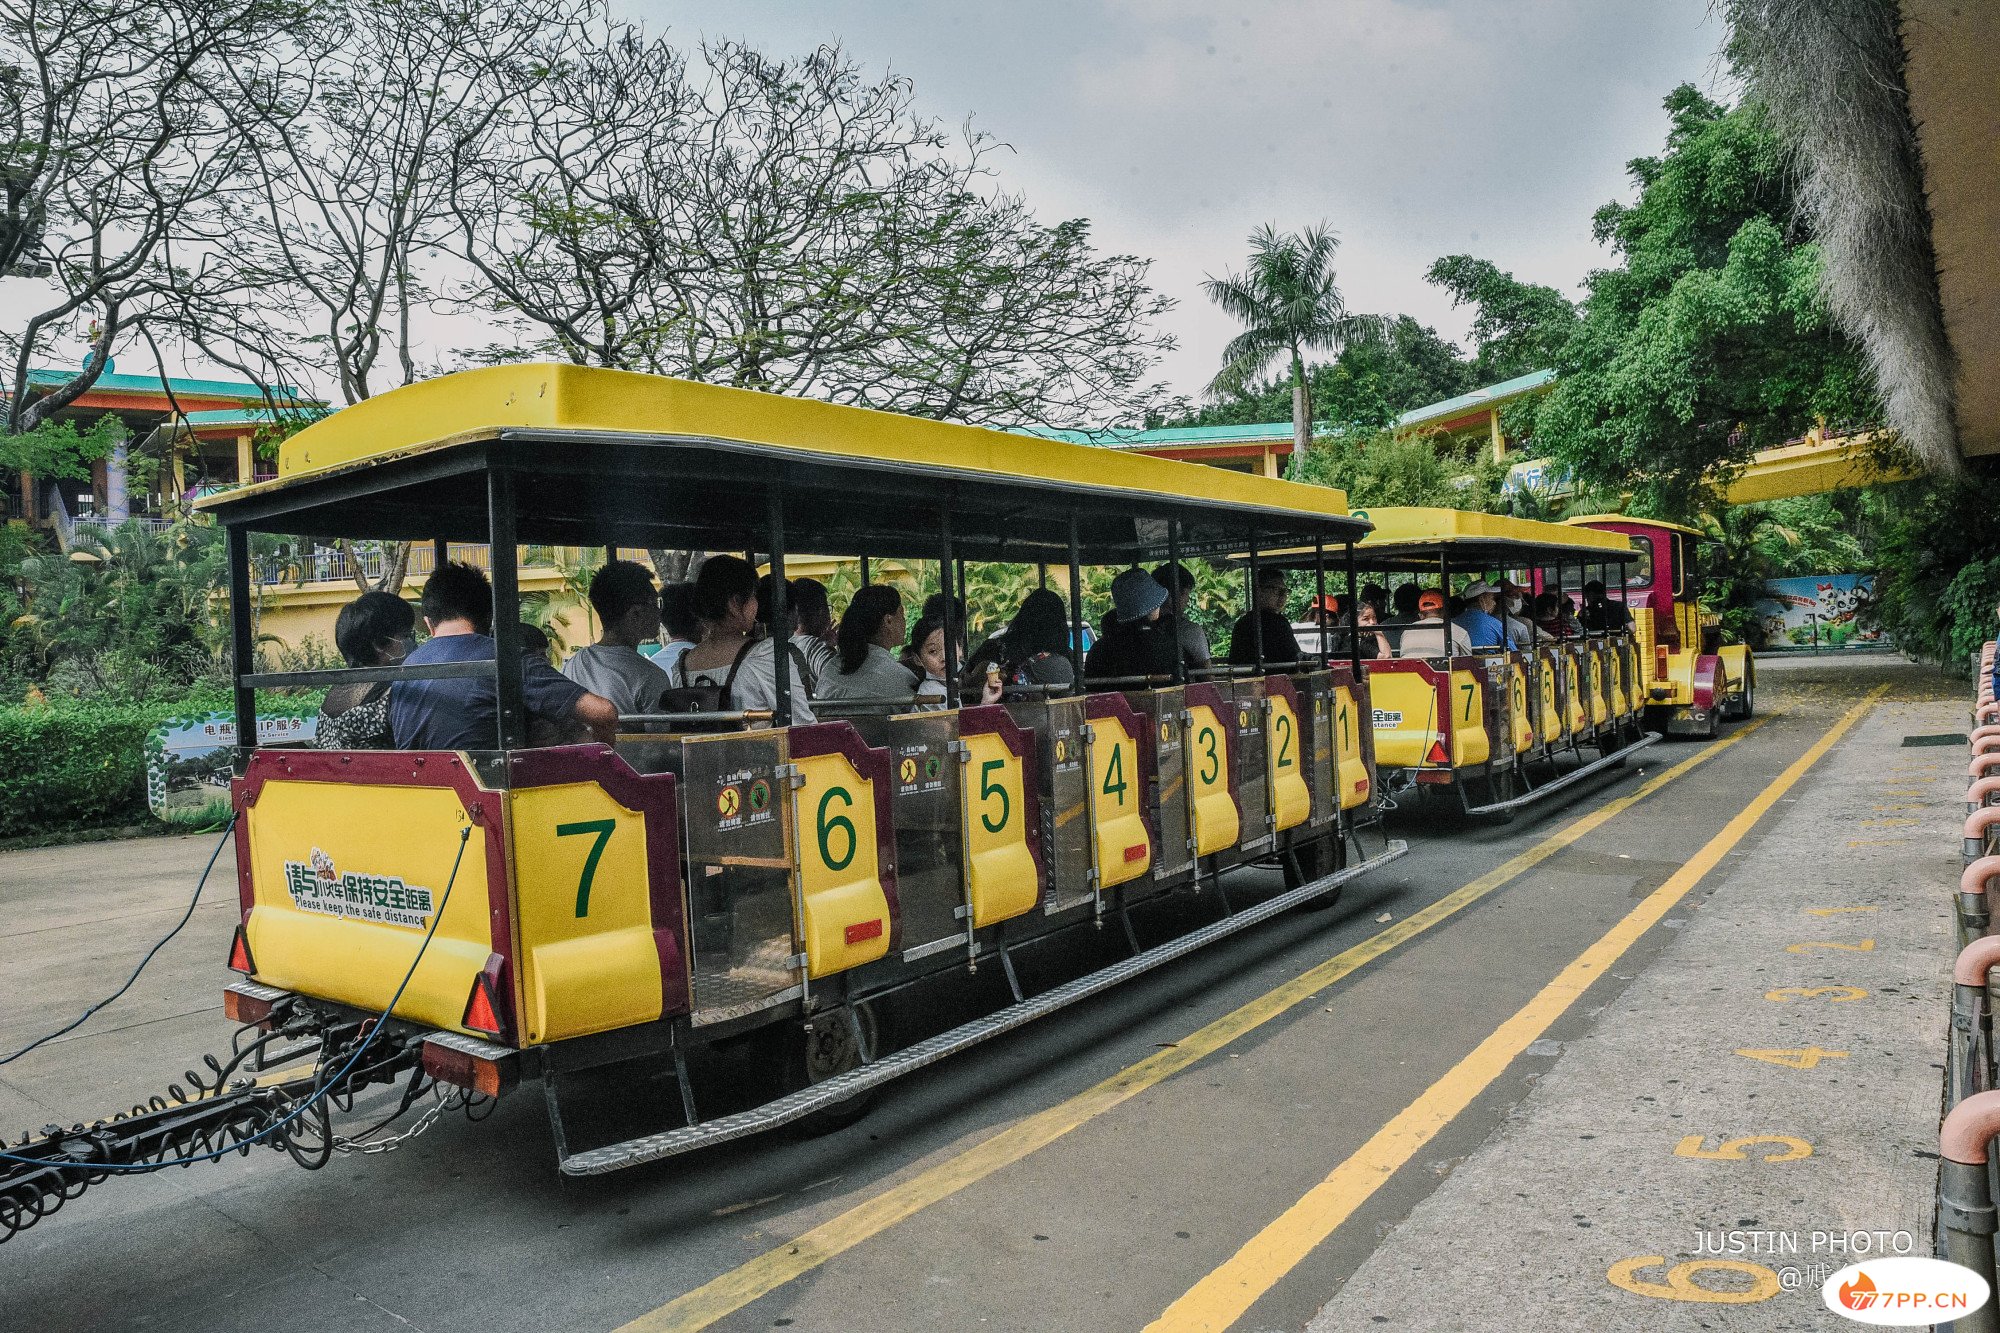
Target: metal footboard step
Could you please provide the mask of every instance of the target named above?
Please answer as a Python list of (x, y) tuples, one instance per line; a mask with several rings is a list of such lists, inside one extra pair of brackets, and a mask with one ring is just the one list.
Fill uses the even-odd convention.
[(1407, 853), (1406, 841), (1388, 841), (1382, 853), (1124, 960), (808, 1088), (740, 1113), (563, 1157), (560, 1170), (572, 1177), (605, 1174), (774, 1129), (840, 1103), (987, 1040), (1010, 1031), (1322, 895)]
[(1642, 739), (1569, 772), (1551, 782), (1508, 800), (1466, 808), (1467, 815), (1481, 815), (1511, 811), (1557, 792), (1589, 776), (1621, 762), (1631, 755), (1659, 741), (1659, 734), (1647, 733)]

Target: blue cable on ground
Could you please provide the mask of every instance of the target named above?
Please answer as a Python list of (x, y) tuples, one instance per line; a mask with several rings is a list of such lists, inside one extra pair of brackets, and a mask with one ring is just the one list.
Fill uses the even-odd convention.
[(151, 948), (123, 984), (110, 995), (89, 1007), (71, 1023), (43, 1036), (0, 1059), (0, 1065), (11, 1063), (47, 1043), (74, 1030), (95, 1014), (111, 1004), (129, 990), (149, 963), (189, 922), (223, 847), (227, 845), (238, 818), (233, 813), (198, 882), (194, 895), (180, 921)]
[(469, 823), (461, 832), (461, 840), (445, 889), (416, 955), (389, 1004), (340, 1070), (278, 1121), (230, 1146), (194, 1156), (153, 1162), (120, 1164), (60, 1161), (0, 1151), (0, 1160), (22, 1162), (30, 1165), (60, 1168), (70, 1167), (91, 1172), (147, 1172), (213, 1160), (242, 1151), (288, 1125), (334, 1091), (382, 1032), (441, 923), (473, 827)]

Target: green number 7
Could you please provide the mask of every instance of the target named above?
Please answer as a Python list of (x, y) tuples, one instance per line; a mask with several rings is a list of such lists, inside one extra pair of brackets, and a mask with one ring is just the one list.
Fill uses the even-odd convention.
[(1463, 720), (1470, 722), (1473, 716), (1473, 707), (1476, 694), (1476, 684), (1468, 683), (1461, 687), (1467, 696)]
[(603, 850), (617, 827), (614, 819), (607, 819), (558, 825), (555, 831), (558, 838), (594, 833), (596, 840), (586, 855), (578, 888), (575, 915), (580, 919), (587, 915), (590, 890)]

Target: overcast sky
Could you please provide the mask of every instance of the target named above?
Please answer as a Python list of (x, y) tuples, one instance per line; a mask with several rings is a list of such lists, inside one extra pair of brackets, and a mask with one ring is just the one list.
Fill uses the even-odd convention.
[(911, 77), (923, 110), (950, 123), (966, 117), (1016, 150), (999, 160), (1002, 185), (1022, 192), (1045, 222), (1078, 215), (1093, 220), (1099, 247), (1153, 258), (1153, 285), (1181, 302), (1166, 322), (1181, 344), (1163, 369), (1178, 392), (1198, 393), (1235, 328), (1199, 292), (1202, 277), (1242, 265), (1249, 230), (1265, 221), (1289, 230), (1325, 219), (1342, 237), (1338, 277), (1351, 310), (1409, 313), (1460, 340), (1469, 320), (1421, 277), (1437, 256), (1470, 251), (1522, 277), (1575, 293), (1586, 272), (1608, 261), (1589, 236), (1590, 214), (1608, 199), (1629, 197), (1625, 161), (1661, 150), (1667, 125), (1660, 100), (1681, 81), (1728, 93), (1718, 51), (1724, 31), (1704, 0), (1076, 0), (756, 0), (723, 6), (691, 0), (624, 0), (619, 10), (677, 38), (743, 37), (772, 57), (838, 38), (866, 66)]

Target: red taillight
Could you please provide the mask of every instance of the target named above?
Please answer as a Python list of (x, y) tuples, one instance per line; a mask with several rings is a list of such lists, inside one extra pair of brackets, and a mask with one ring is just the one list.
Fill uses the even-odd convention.
[(1658, 646), (1655, 652), (1655, 659), (1656, 679), (1663, 681), (1668, 678), (1669, 659), (1670, 655), (1669, 650), (1666, 646)]
[(1146, 844), (1136, 844), (1125, 847), (1123, 856), (1125, 863), (1133, 863), (1146, 859), (1148, 849)]
[(876, 918), (868, 921), (849, 925), (844, 928), (844, 938), (847, 945), (854, 945), (872, 939), (879, 938), (883, 933), (883, 919)]
[(246, 975), (254, 974), (255, 966), (247, 941), (247, 937), (243, 926), (239, 925), (234, 934), (227, 964), (230, 969)]
[(461, 1026), (491, 1036), (499, 1037), (503, 1031), (491, 977), (481, 972), (475, 979), (461, 1022)]
[(1449, 756), (1440, 738), (1434, 739), (1425, 757), (1425, 763), (1444, 765), (1449, 763)]

